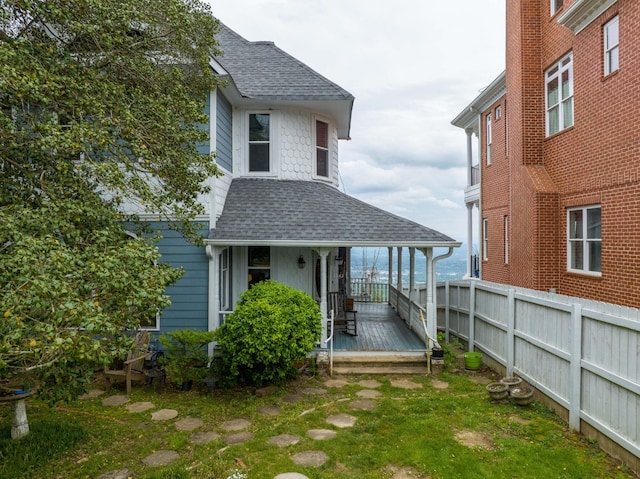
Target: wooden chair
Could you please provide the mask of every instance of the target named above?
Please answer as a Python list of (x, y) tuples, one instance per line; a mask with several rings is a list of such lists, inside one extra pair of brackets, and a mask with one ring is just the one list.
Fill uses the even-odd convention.
[(121, 369), (111, 369), (108, 365), (104, 370), (106, 381), (106, 390), (109, 391), (111, 387), (111, 383), (113, 379), (124, 379), (126, 382), (126, 389), (127, 393), (131, 393), (131, 382), (135, 380), (146, 380), (147, 376), (144, 370), (144, 361), (148, 354), (148, 348), (150, 340), (150, 336), (148, 331), (143, 330), (138, 332), (134, 340), (134, 345), (132, 350), (124, 361)]
[[(344, 294), (337, 292), (329, 292), (327, 296), (327, 308), (328, 314), (332, 309), (334, 312), (334, 331), (342, 331), (350, 335), (357, 336), (357, 311), (355, 310), (346, 308), (346, 298)], [(330, 328), (330, 324), (328, 322), (328, 329)], [(330, 330), (326, 333), (330, 335)]]

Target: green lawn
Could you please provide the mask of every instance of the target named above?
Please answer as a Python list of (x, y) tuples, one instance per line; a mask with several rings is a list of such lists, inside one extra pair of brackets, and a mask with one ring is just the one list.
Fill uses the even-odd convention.
[[(169, 389), (160, 394), (147, 386), (134, 386), (129, 403), (148, 401), (153, 403), (153, 410), (133, 414), (123, 406), (104, 407), (101, 400), (107, 395), (50, 408), (45, 404), (32, 400), (27, 405), (31, 434), (21, 442), (10, 440), (11, 417), (9, 405), (0, 405), (0, 478), (97, 478), (104, 472), (128, 468), (133, 478), (228, 478), (237, 470), (235, 478), (270, 479), (283, 472), (299, 472), (311, 478), (391, 478), (395, 477), (488, 479), (493, 478), (629, 478), (634, 476), (617, 466), (592, 443), (570, 432), (555, 414), (538, 403), (525, 407), (509, 404), (496, 405), (489, 401), (484, 386), (465, 374), (443, 373), (434, 378), (342, 377), (348, 383), (340, 387), (327, 387), (324, 376), (302, 378), (295, 383), (258, 396), (253, 390), (180, 391)], [(254, 437), (243, 444), (227, 446), (221, 426), (225, 421), (241, 418), (251, 422), (248, 430)], [(186, 417), (201, 418), (205, 424), (196, 431), (215, 431), (220, 438), (205, 444), (194, 444), (189, 438), (194, 432), (177, 431), (175, 422)], [(380, 382), (372, 410), (352, 408), (352, 400), (363, 400), (357, 393), (368, 388), (358, 383), (365, 379), (374, 379)], [(180, 457), (169, 466), (149, 467), (142, 462), (143, 458), (160, 449), (176, 450)], [(292, 459), (297, 452), (324, 451), (329, 459), (320, 467), (298, 466)], [(353, 428), (338, 428), (326, 422), (327, 417), (344, 413), (358, 418)], [(268, 443), (269, 438), (281, 434), (299, 435), (300, 443), (282, 448)], [(176, 409), (179, 414), (176, 419), (160, 422), (151, 420), (151, 413), (164, 408)], [(311, 429), (334, 429), (337, 433), (336, 438), (322, 441), (311, 439), (306, 433)], [(407, 379), (422, 386), (414, 390), (392, 386), (392, 379)], [(274, 416), (257, 413), (257, 407), (279, 405), (281, 412)], [(283, 402), (282, 397), (300, 392), (299, 402)], [(323, 394), (301, 394), (304, 388), (326, 389)], [(115, 387), (110, 394), (123, 394), (123, 389)]]

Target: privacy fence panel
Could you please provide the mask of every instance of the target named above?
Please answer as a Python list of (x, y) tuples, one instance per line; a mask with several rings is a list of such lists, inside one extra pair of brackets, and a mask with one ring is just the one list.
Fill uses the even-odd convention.
[(583, 421), (631, 454), (640, 465), (640, 311), (604, 303), (474, 280), (439, 283), (437, 292), (438, 308), (438, 327), (468, 342), (470, 350), (476, 349), (505, 367), (506, 371), (520, 376), (558, 404), (567, 410), (572, 429), (580, 429)]

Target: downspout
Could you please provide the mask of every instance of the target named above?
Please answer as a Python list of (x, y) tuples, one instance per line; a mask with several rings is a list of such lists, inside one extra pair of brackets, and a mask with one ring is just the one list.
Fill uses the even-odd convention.
[[(434, 335), (437, 339), (437, 301), (436, 296), (437, 296), (436, 273), (436, 263), (441, 260), (449, 257), (453, 254), (454, 248), (449, 246), (448, 252), (433, 258), (432, 263), (432, 291), (434, 306), (434, 324), (435, 326)], [(439, 343), (436, 341), (434, 342), (440, 347)]]

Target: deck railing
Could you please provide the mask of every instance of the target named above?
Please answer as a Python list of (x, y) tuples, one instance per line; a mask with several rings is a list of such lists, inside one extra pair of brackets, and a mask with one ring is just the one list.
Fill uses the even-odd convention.
[(351, 278), (351, 288), (350, 297), (353, 297), (356, 302), (365, 302), (384, 303), (388, 302), (389, 296), (389, 288), (387, 283), (372, 282), (366, 278)]

